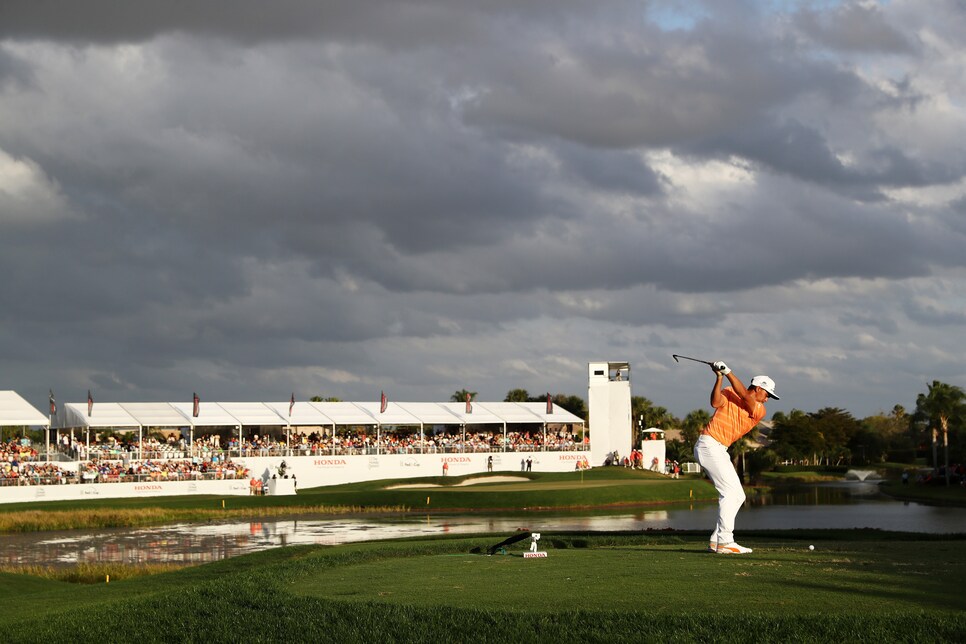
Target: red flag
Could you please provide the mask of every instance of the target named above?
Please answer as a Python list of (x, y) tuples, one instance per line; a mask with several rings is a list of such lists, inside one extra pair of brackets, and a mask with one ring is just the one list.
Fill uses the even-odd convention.
[(198, 417), (200, 412), (200, 400), (196, 392), (193, 395), (193, 409), (192, 413), (193, 417)]
[(88, 391), (87, 404), (87, 412), (89, 418), (92, 414), (92, 410), (94, 402), (91, 393), (89, 389)]
[(380, 413), (385, 413), (388, 405), (388, 400), (386, 395), (383, 390), (381, 393), (381, 400)]
[(289, 410), (289, 416), (291, 416), (295, 404), (295, 400), (294, 391), (291, 396)]
[(50, 389), (49, 394), (49, 407), (51, 416), (56, 416), (57, 412), (56, 404), (53, 392)]
[(465, 400), (466, 404), (466, 413), (468, 414), (472, 413), (471, 395), (468, 391), (466, 394)]
[(547, 393), (547, 404), (546, 413), (548, 414), (552, 414), (553, 412), (553, 405), (550, 393)]

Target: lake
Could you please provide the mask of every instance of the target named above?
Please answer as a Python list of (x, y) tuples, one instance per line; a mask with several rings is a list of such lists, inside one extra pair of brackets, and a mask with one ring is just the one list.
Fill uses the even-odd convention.
[[(573, 514), (536, 512), (497, 516), (479, 515), (418, 515), (351, 518), (303, 517), (293, 520), (271, 520), (195, 525), (183, 524), (149, 528), (0, 535), (0, 563), (11, 565), (67, 565), (83, 562), (165, 563), (203, 563), (279, 546), (310, 544), (333, 545), (352, 542), (411, 537), (491, 532), (510, 534), (521, 528), (550, 535), (555, 531), (636, 531), (652, 529), (711, 530), (718, 514), (715, 502), (620, 511)], [(966, 508), (937, 507), (893, 500), (881, 494), (873, 482), (846, 482), (803, 486), (749, 499), (737, 518), (736, 532), (757, 529), (875, 528), (884, 530), (943, 534), (966, 532)]]

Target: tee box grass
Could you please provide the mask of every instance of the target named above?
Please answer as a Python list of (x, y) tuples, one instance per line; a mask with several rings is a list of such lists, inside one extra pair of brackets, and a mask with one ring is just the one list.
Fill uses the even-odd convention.
[(963, 538), (924, 538), (867, 531), (822, 531), (814, 552), (806, 548), (812, 536), (764, 532), (749, 535), (752, 555), (720, 555), (704, 553), (704, 536), (669, 534), (544, 534), (539, 544), (550, 555), (544, 559), (523, 559), (529, 541), (520, 542), (505, 555), (480, 555), (505, 535), (282, 548), (183, 570), (107, 584), (80, 585), (7, 574), (0, 585), (0, 630), (8, 641), (196, 641), (359, 641), (561, 642), (566, 641), (759, 641), (956, 642), (966, 630), (966, 603), (960, 590), (966, 563), (960, 554)]

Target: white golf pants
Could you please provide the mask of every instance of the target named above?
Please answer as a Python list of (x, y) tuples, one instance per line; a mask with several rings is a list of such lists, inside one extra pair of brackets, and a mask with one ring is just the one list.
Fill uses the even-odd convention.
[(699, 464), (709, 476), (719, 494), (719, 507), (717, 524), (710, 540), (714, 543), (727, 544), (734, 542), (734, 524), (735, 518), (746, 497), (739, 478), (729, 456), (727, 448), (709, 435), (701, 435), (695, 445), (694, 456)]

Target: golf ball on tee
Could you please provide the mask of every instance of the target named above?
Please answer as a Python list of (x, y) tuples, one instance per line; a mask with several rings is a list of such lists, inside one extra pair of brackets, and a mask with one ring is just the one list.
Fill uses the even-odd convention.
[(815, 549), (814, 546), (815, 545), (809, 545), (808, 549), (811, 551), (813, 551)]

